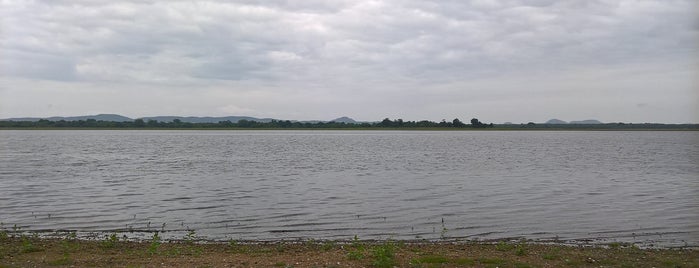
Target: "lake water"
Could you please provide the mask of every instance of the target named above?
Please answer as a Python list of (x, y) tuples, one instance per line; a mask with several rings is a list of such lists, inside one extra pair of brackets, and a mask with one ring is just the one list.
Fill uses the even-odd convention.
[(147, 231), (162, 230), (165, 237), (180, 237), (188, 229), (196, 230), (198, 236), (214, 240), (345, 239), (379, 239), (478, 240), (518, 238), (552, 241), (632, 242), (660, 246), (699, 246), (699, 132), (534, 131), (129, 131), (0, 131), (0, 220), (6, 230), (16, 224), (26, 231), (77, 230), (81, 232)]

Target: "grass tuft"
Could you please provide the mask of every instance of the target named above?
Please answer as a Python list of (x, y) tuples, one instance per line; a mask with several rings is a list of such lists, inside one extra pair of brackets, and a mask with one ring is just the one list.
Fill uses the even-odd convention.
[(395, 259), (395, 246), (391, 240), (380, 245), (375, 246), (372, 251), (373, 260), (372, 265), (380, 268), (397, 266), (397, 263)]
[(365, 257), (363, 250), (354, 249), (354, 250), (349, 251), (347, 254), (347, 258), (350, 260), (363, 260)]
[(515, 246), (504, 241), (499, 241), (495, 246), (496, 250), (501, 251), (509, 251), (513, 249), (514, 249)]
[(161, 240), (157, 231), (152, 235), (151, 241), (147, 249), (147, 253), (150, 255), (153, 255), (157, 253), (159, 248), (161, 244)]
[(21, 253), (25, 253), (38, 252), (43, 250), (39, 247), (33, 244), (31, 239), (24, 235), (22, 235), (21, 238), (21, 246), (20, 251)]
[(119, 241), (119, 239), (116, 233), (112, 233), (111, 235), (107, 236), (106, 236), (104, 240), (100, 241), (100, 247), (102, 247), (104, 249), (108, 249), (115, 248), (117, 245)]
[(515, 255), (519, 256), (523, 256), (527, 255), (527, 249), (526, 244), (520, 244), (515, 247)]
[(449, 263), (450, 261), (449, 259), (443, 256), (437, 255), (426, 255), (428, 256), (423, 256), (415, 259), (410, 263), (419, 263), (438, 264)]

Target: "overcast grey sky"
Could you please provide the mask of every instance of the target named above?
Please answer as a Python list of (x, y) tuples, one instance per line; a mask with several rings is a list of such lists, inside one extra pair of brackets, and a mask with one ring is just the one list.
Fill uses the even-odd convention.
[(131, 117), (166, 115), (215, 116), (238, 115), (303, 120), (318, 119), (327, 120), (346, 115), (359, 120), (379, 120), (386, 117), (409, 120), (478, 119), (485, 122), (542, 122), (552, 118), (567, 120), (597, 119), (606, 122), (632, 122), (699, 123), (699, 0), (581, 0), (365, 1), (276, 0), (260, 1), (92, 1), (88, 0), (60, 1), (0, 0), (0, 118), (31, 116), (61, 116), (116, 113)]

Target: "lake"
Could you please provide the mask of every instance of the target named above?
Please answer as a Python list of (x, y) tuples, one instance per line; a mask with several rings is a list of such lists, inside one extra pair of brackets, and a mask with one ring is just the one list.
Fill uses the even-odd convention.
[(164, 237), (175, 238), (192, 229), (198, 236), (214, 240), (351, 239), (356, 235), (361, 239), (453, 240), (461, 241), (522, 238), (547, 241), (604, 243), (614, 241), (667, 247), (678, 246), (699, 246), (699, 132), (678, 131), (323, 131), (72, 130), (0, 131), (0, 220), (7, 231), (16, 224), (26, 231), (76, 230), (80, 232), (121, 232), (146, 235), (158, 229)]

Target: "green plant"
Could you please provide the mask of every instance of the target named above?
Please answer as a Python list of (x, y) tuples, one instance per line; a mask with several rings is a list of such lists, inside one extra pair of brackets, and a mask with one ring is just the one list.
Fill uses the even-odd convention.
[(323, 251), (329, 251), (335, 248), (336, 248), (337, 244), (335, 241), (325, 241), (324, 243), (323, 241), (322, 247), (321, 245)]
[(62, 257), (56, 260), (50, 261), (48, 263), (49, 265), (54, 266), (67, 266), (72, 264), (72, 259), (71, 259), (69, 254), (67, 253), (63, 253)]
[(411, 263), (425, 263), (434, 264), (449, 263), (450, 261), (449, 259), (443, 256), (437, 255), (426, 255), (428, 256), (423, 256), (412, 260)]
[(351, 243), (351, 247), (352, 247), (359, 250), (364, 250), (364, 246), (358, 238), (358, 237), (359, 236), (355, 235)]
[(355, 249), (350, 251), (347, 254), (347, 256), (349, 260), (361, 260), (365, 258), (365, 256), (363, 250), (362, 250)]
[(112, 234), (106, 237), (105, 238), (104, 240), (100, 242), (100, 246), (103, 248), (115, 248), (119, 241), (119, 239), (116, 233), (112, 233)]
[(33, 244), (31, 240), (31, 239), (24, 235), (22, 235), (21, 238), (21, 246), (20, 251), (21, 253), (25, 253), (36, 252), (41, 251), (41, 249)]
[(187, 247), (186, 246), (187, 253), (185, 254), (189, 254), (197, 256), (202, 254), (203, 250), (195, 245), (195, 241), (197, 240), (196, 232), (193, 230), (189, 230), (185, 236), (184, 237), (184, 241)]
[(556, 248), (556, 249), (551, 250), (546, 253), (545, 252), (542, 256), (543, 259), (548, 260), (554, 260), (559, 258), (560, 250)]
[(514, 247), (515, 246), (504, 241), (499, 241), (495, 246), (496, 250), (501, 251), (509, 251), (513, 249)]
[(347, 255), (348, 259), (353, 260), (361, 260), (365, 258), (365, 250), (364, 246), (360, 241), (357, 235), (354, 235), (354, 236), (350, 245), (351, 248), (354, 248), (348, 252)]
[(152, 237), (151, 240), (151, 242), (147, 250), (147, 253), (151, 255), (156, 254), (160, 245), (161, 245), (160, 238), (158, 232), (155, 232)]
[(48, 262), (49, 265), (57, 265), (64, 266), (72, 264), (72, 260), (70, 257), (70, 253), (75, 251), (78, 249), (78, 245), (75, 242), (75, 238), (78, 237), (74, 235), (73, 236), (74, 232), (67, 234), (65, 239), (60, 242), (60, 248), (62, 253), (62, 257), (58, 259)]
[(201, 247), (193, 246), (189, 248), (189, 253), (194, 256), (201, 256), (199, 255), (203, 254), (203, 249)]
[(61, 250), (61, 251), (65, 253), (77, 251), (78, 247), (78, 245), (73, 241), (68, 240), (64, 240), (60, 242)]
[(519, 256), (523, 256), (527, 254), (527, 249), (526, 244), (523, 243), (518, 245), (515, 248), (515, 255)]
[(180, 256), (181, 254), (181, 250), (177, 247), (172, 247), (165, 251), (165, 255), (171, 257)]
[(8, 239), (9, 237), (7, 230), (4, 227), (4, 223), (0, 222), (0, 241), (4, 241)]
[(244, 245), (237, 241), (233, 239), (232, 239), (228, 241), (228, 246), (231, 251), (237, 253), (245, 253), (249, 251), (249, 249), (247, 245)]
[(77, 239), (77, 235), (76, 231), (72, 231), (70, 232), (66, 235), (66, 239), (73, 240)]
[(501, 251), (509, 251), (514, 250), (515, 255), (519, 256), (523, 256), (527, 254), (527, 251), (526, 242), (523, 241), (517, 244), (511, 244), (504, 241), (499, 241), (495, 246), (496, 250)]
[(380, 245), (375, 246), (372, 251), (373, 260), (372, 265), (375, 267), (392, 267), (397, 265), (395, 258), (395, 246), (390, 240)]

